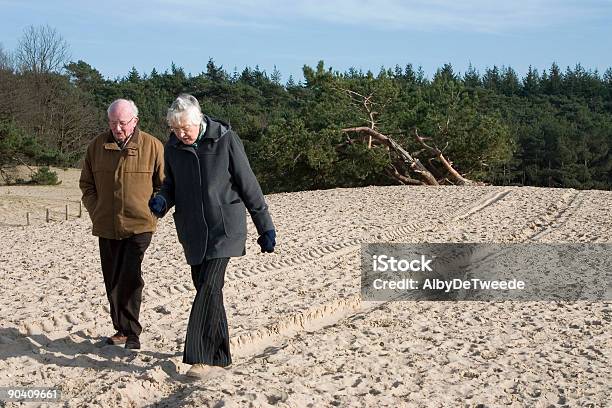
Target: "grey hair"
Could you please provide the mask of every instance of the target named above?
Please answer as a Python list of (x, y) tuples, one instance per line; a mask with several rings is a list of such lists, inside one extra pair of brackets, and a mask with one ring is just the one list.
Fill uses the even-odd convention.
[(115, 99), (109, 106), (107, 110), (107, 115), (110, 115), (111, 111), (115, 108), (118, 103), (124, 102), (128, 103), (131, 108), (133, 112), (134, 117), (138, 117), (138, 113), (139, 113), (138, 109), (136, 105), (132, 100), (126, 99)]
[(173, 102), (168, 110), (166, 118), (168, 125), (178, 124), (181, 122), (181, 118), (186, 117), (188, 124), (201, 124), (204, 115), (201, 110), (198, 100), (193, 96), (189, 94), (180, 94)]

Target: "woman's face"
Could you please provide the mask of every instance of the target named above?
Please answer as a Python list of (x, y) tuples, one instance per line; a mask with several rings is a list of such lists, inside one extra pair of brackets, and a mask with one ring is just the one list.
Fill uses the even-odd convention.
[(189, 122), (186, 117), (181, 117), (178, 123), (172, 123), (171, 129), (180, 141), (181, 140), (184, 144), (189, 145), (193, 144), (196, 140), (199, 134), (200, 130), (200, 124), (194, 124)]

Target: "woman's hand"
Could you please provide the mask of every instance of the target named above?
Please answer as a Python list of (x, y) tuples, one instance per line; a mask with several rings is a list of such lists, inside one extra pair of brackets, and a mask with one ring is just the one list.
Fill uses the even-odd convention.
[(274, 248), (276, 244), (275, 238), (276, 236), (275, 229), (266, 231), (258, 238), (257, 243), (260, 245), (262, 254), (265, 252), (270, 253), (274, 252)]
[(162, 218), (166, 211), (166, 201), (163, 196), (159, 195), (156, 195), (150, 199), (148, 203), (148, 205), (151, 211), (157, 218)]

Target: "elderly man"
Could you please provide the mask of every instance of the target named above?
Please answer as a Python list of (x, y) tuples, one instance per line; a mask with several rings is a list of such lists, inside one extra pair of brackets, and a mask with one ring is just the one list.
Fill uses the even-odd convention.
[(212, 372), (212, 366), (226, 367), (231, 364), (230, 346), (227, 320), (223, 302), (224, 274), (230, 258), (244, 255), (247, 234), (246, 215), (247, 209), (260, 236), (258, 240), (262, 252), (273, 252), (275, 245), (275, 228), (259, 184), (249, 164), (242, 142), (228, 124), (203, 115), (197, 98), (183, 93), (173, 103), (168, 111), (167, 121), (172, 130), (165, 152), (165, 167), (166, 177), (159, 194), (154, 197), (149, 204), (152, 211), (158, 216), (163, 216), (171, 207), (175, 206), (174, 219), (178, 237), (183, 247), (187, 263), (191, 266), (193, 284), (197, 290), (188, 323), (184, 352), (183, 362), (193, 365), (186, 375), (200, 378)]
[(108, 344), (124, 344), (127, 349), (139, 349), (142, 327), (139, 321), (141, 298), (144, 282), (141, 275), (141, 263), (156, 226), (156, 219), (151, 213), (147, 204), (149, 200), (161, 187), (163, 180), (163, 145), (159, 140), (138, 128), (138, 110), (133, 101), (118, 98), (107, 109), (109, 130), (99, 135), (89, 144), (83, 164), (79, 185), (82, 192), (82, 200), (93, 223), (92, 234), (98, 236), (102, 269), (112, 322), (116, 333), (107, 339)]

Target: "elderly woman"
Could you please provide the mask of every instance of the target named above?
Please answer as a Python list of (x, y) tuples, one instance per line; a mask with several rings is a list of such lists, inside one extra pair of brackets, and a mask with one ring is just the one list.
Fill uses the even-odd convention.
[(245, 207), (249, 213), (259, 235), (258, 241), (262, 252), (273, 252), (275, 244), (275, 230), (268, 208), (258, 182), (249, 164), (242, 142), (228, 124), (203, 115), (198, 100), (191, 95), (180, 94), (172, 104), (167, 113), (167, 121), (172, 131), (165, 148), (165, 179), (159, 193), (150, 200), (149, 207), (156, 216), (162, 217), (171, 207), (175, 206), (174, 219), (178, 238), (183, 247), (187, 262), (191, 267), (192, 279), (197, 291), (192, 307), (188, 324), (183, 358), (183, 362), (192, 365), (187, 375), (193, 377), (204, 377), (210, 370), (210, 366), (228, 367), (231, 363), (228, 328), (222, 293), (225, 272), (230, 257), (244, 255), (247, 232)]

